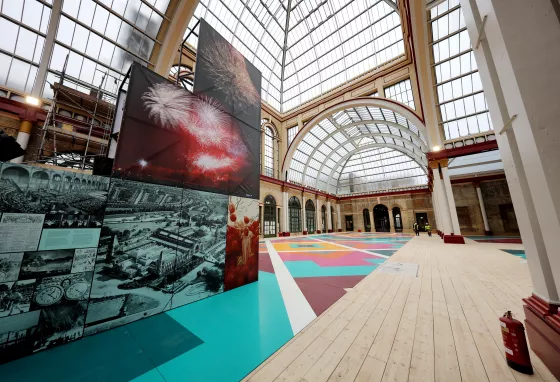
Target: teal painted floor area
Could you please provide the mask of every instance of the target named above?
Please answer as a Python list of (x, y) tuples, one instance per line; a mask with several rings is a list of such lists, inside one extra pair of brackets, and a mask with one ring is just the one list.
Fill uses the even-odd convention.
[(344, 276), (367, 275), (377, 268), (377, 265), (367, 266), (344, 266), (322, 267), (312, 261), (306, 261), (285, 261), (284, 263), (288, 269), (292, 277), (296, 278), (305, 277), (314, 277), (337, 276)]
[(166, 313), (205, 342), (188, 352), (160, 366), (158, 370), (167, 382), (189, 381), (219, 382), (238, 381), (249, 373), (285, 343), (292, 338), (293, 334), (275, 275), (259, 271), (259, 281), (226, 293), (170, 311)]
[(526, 259), (526, 255), (525, 250), (520, 250), (506, 249), (502, 249), (502, 251), (506, 252), (513, 255), (521, 258)]
[(197, 381), (220, 382), (239, 381), (291, 338), (293, 334), (275, 274), (259, 271), (259, 281), (213, 297), (64, 345), (4, 364), (0, 366), (0, 382), (144, 382)]

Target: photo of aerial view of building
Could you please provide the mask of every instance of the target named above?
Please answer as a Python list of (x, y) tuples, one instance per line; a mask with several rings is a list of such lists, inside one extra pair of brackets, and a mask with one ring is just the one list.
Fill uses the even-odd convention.
[(224, 279), (226, 214), (228, 202), (227, 196), (173, 187), (112, 178), (96, 262), (90, 302), (86, 320), (86, 335), (120, 325), (219, 293), (223, 290)]
[(50, 170), (32, 166), (4, 163), (0, 167), (0, 211), (7, 212), (35, 214), (46, 214), (44, 222), (44, 228), (99, 228), (101, 225), (103, 209), (106, 199), (106, 194), (109, 183), (109, 178), (78, 173), (74, 173)]

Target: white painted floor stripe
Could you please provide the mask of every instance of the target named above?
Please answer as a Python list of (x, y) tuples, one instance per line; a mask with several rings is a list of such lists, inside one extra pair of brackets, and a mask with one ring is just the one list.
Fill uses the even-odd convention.
[[(312, 238), (315, 240), (331, 244), (340, 246), (354, 251), (358, 251), (367, 254), (371, 256), (376, 256), (384, 258), (389, 258), (390, 256), (380, 254), (376, 252), (377, 253), (372, 253), (362, 249), (355, 248), (341, 244), (338, 243), (334, 241), (332, 242), (323, 240), (316, 238)], [(375, 251), (375, 250), (376, 249), (372, 250)]]
[(287, 312), (294, 335), (295, 335), (313, 321), (317, 316), (303, 294), (292, 276), (270, 241), (271, 240), (265, 240), (269, 255), (276, 275)]

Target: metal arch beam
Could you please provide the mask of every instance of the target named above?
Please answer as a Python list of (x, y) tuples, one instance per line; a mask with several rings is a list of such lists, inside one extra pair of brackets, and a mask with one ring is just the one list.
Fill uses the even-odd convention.
[[(318, 171), (318, 176), (315, 182), (315, 188), (319, 189), (318, 188), (319, 177), (324, 166), (327, 161), (332, 155), (334, 153), (344, 145), (348, 143), (348, 142), (352, 142), (367, 136), (385, 136), (388, 134), (380, 133), (373, 133), (369, 135), (363, 135), (352, 140), (339, 145), (331, 151), (331, 153), (326, 157)], [(402, 149), (407, 151), (407, 155), (413, 159), (421, 166), (427, 167), (427, 162), (425, 155), (423, 157), (405, 147), (392, 144), (388, 143), (377, 143), (380, 145), (385, 145), (389, 146), (398, 147)], [(401, 137), (395, 136), (391, 136), (390, 138), (400, 141), (404, 143), (409, 143), (409, 141)], [(305, 173), (303, 173), (303, 182), (305, 185)], [(359, 147), (351, 152), (361, 149)], [(425, 159), (426, 163), (423, 163)], [(307, 168), (303, 169), (307, 171)]]
[[(362, 134), (358, 136), (353, 137), (334, 148), (329, 155), (327, 155), (320, 169), (321, 170), (324, 166), (326, 159), (330, 158), (332, 154), (342, 147), (348, 143), (352, 143), (360, 139), (368, 137), (380, 137), (392, 139), (408, 144), (412, 144), (413, 150), (417, 147), (420, 153), (424, 154), (423, 150), (412, 142), (403, 137), (392, 134), (382, 133), (369, 133), (367, 134)], [(308, 158), (305, 165), (303, 170), (303, 174), (306, 174), (310, 162), (313, 158), (314, 153), (323, 145), (317, 145)], [(420, 158), (424, 158), (421, 155)], [(415, 153), (414, 151), (411, 152)]]
[[(157, 36), (159, 41), (163, 41), (163, 44), (158, 51), (153, 51), (149, 61), (154, 62), (154, 71), (159, 74), (167, 78), (171, 67), (176, 56), (183, 53), (178, 53), (179, 46), (183, 40), (184, 34), (198, 4), (200, 0), (172, 0), (165, 14), (169, 13), (171, 18), (171, 22), (164, 20)], [(169, 27), (167, 29), (163, 27), (163, 23), (168, 23)]]
[(304, 167), (304, 175), (310, 162), (314, 155), (323, 144), (327, 140), (331, 137), (340, 132), (348, 138), (348, 141), (352, 141), (356, 138), (370, 136), (375, 136), (373, 134), (379, 134), (379, 136), (386, 136), (390, 138), (394, 137), (404, 139), (404, 137), (398, 136), (393, 134), (381, 133), (362, 134), (359, 136), (351, 137), (346, 134), (346, 129), (349, 128), (362, 125), (376, 123), (387, 125), (406, 133), (417, 140), (418, 144), (412, 141), (409, 141), (422, 152), (429, 152), (427, 145), (415, 133), (399, 124), (388, 121), (378, 120), (368, 120), (360, 122), (356, 122), (346, 125), (340, 125), (330, 118), (328, 118), (338, 129), (329, 134), (323, 139), (318, 144), (309, 155)]
[(398, 12), (399, 11), (398, 8), (397, 4), (396, 4), (390, 0), (382, 0), (386, 3), (392, 8), (396, 11)]
[(335, 171), (341, 164), (345, 160), (358, 152), (367, 150), (373, 148), (381, 148), (388, 147), (398, 151), (408, 156), (415, 161), (427, 175), (427, 169), (425, 165), (418, 161), (415, 154), (411, 153), (408, 149), (398, 146), (390, 144), (371, 144), (359, 148), (350, 152), (340, 159), (335, 165), (331, 171), (327, 180), (326, 184), (326, 188), (325, 192), (328, 192), (328, 188), (330, 187), (333, 175)]
[(399, 114), (404, 118), (410, 121), (419, 131), (421, 136), (425, 137), (429, 147), (429, 139), (425, 125), (413, 111), (401, 105), (395, 101), (385, 99), (365, 97), (361, 97), (339, 103), (322, 111), (314, 117), (301, 129), (288, 149), (282, 165), (282, 174), (289, 170), (290, 164), (297, 147), (307, 133), (317, 124), (328, 117), (340, 111), (362, 106), (367, 107), (377, 107), (393, 111)]
[(350, 128), (356, 126), (372, 124), (381, 124), (393, 127), (402, 131), (406, 133), (417, 140), (420, 146), (428, 151), (428, 147), (426, 142), (422, 138), (419, 134), (414, 133), (413, 131), (408, 128), (396, 123), (390, 121), (382, 120), (377, 120), (366, 120), (355, 122), (345, 125), (340, 125), (341, 128)]

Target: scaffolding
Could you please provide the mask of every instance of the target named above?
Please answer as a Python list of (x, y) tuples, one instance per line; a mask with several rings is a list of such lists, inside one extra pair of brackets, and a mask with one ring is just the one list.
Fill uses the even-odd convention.
[[(39, 131), (40, 135), (35, 158), (29, 158), (38, 163), (89, 171), (93, 170), (93, 164), (95, 156), (107, 156), (113, 121), (115, 116), (117, 97), (105, 91), (108, 81), (114, 81), (117, 86), (117, 81), (106, 72), (101, 73), (101, 80), (98, 87), (91, 86), (79, 80), (66, 75), (63, 69), (59, 82), (45, 84), (53, 89), (53, 96), (49, 110), (43, 126)], [(90, 92), (85, 94), (84, 90)]]

